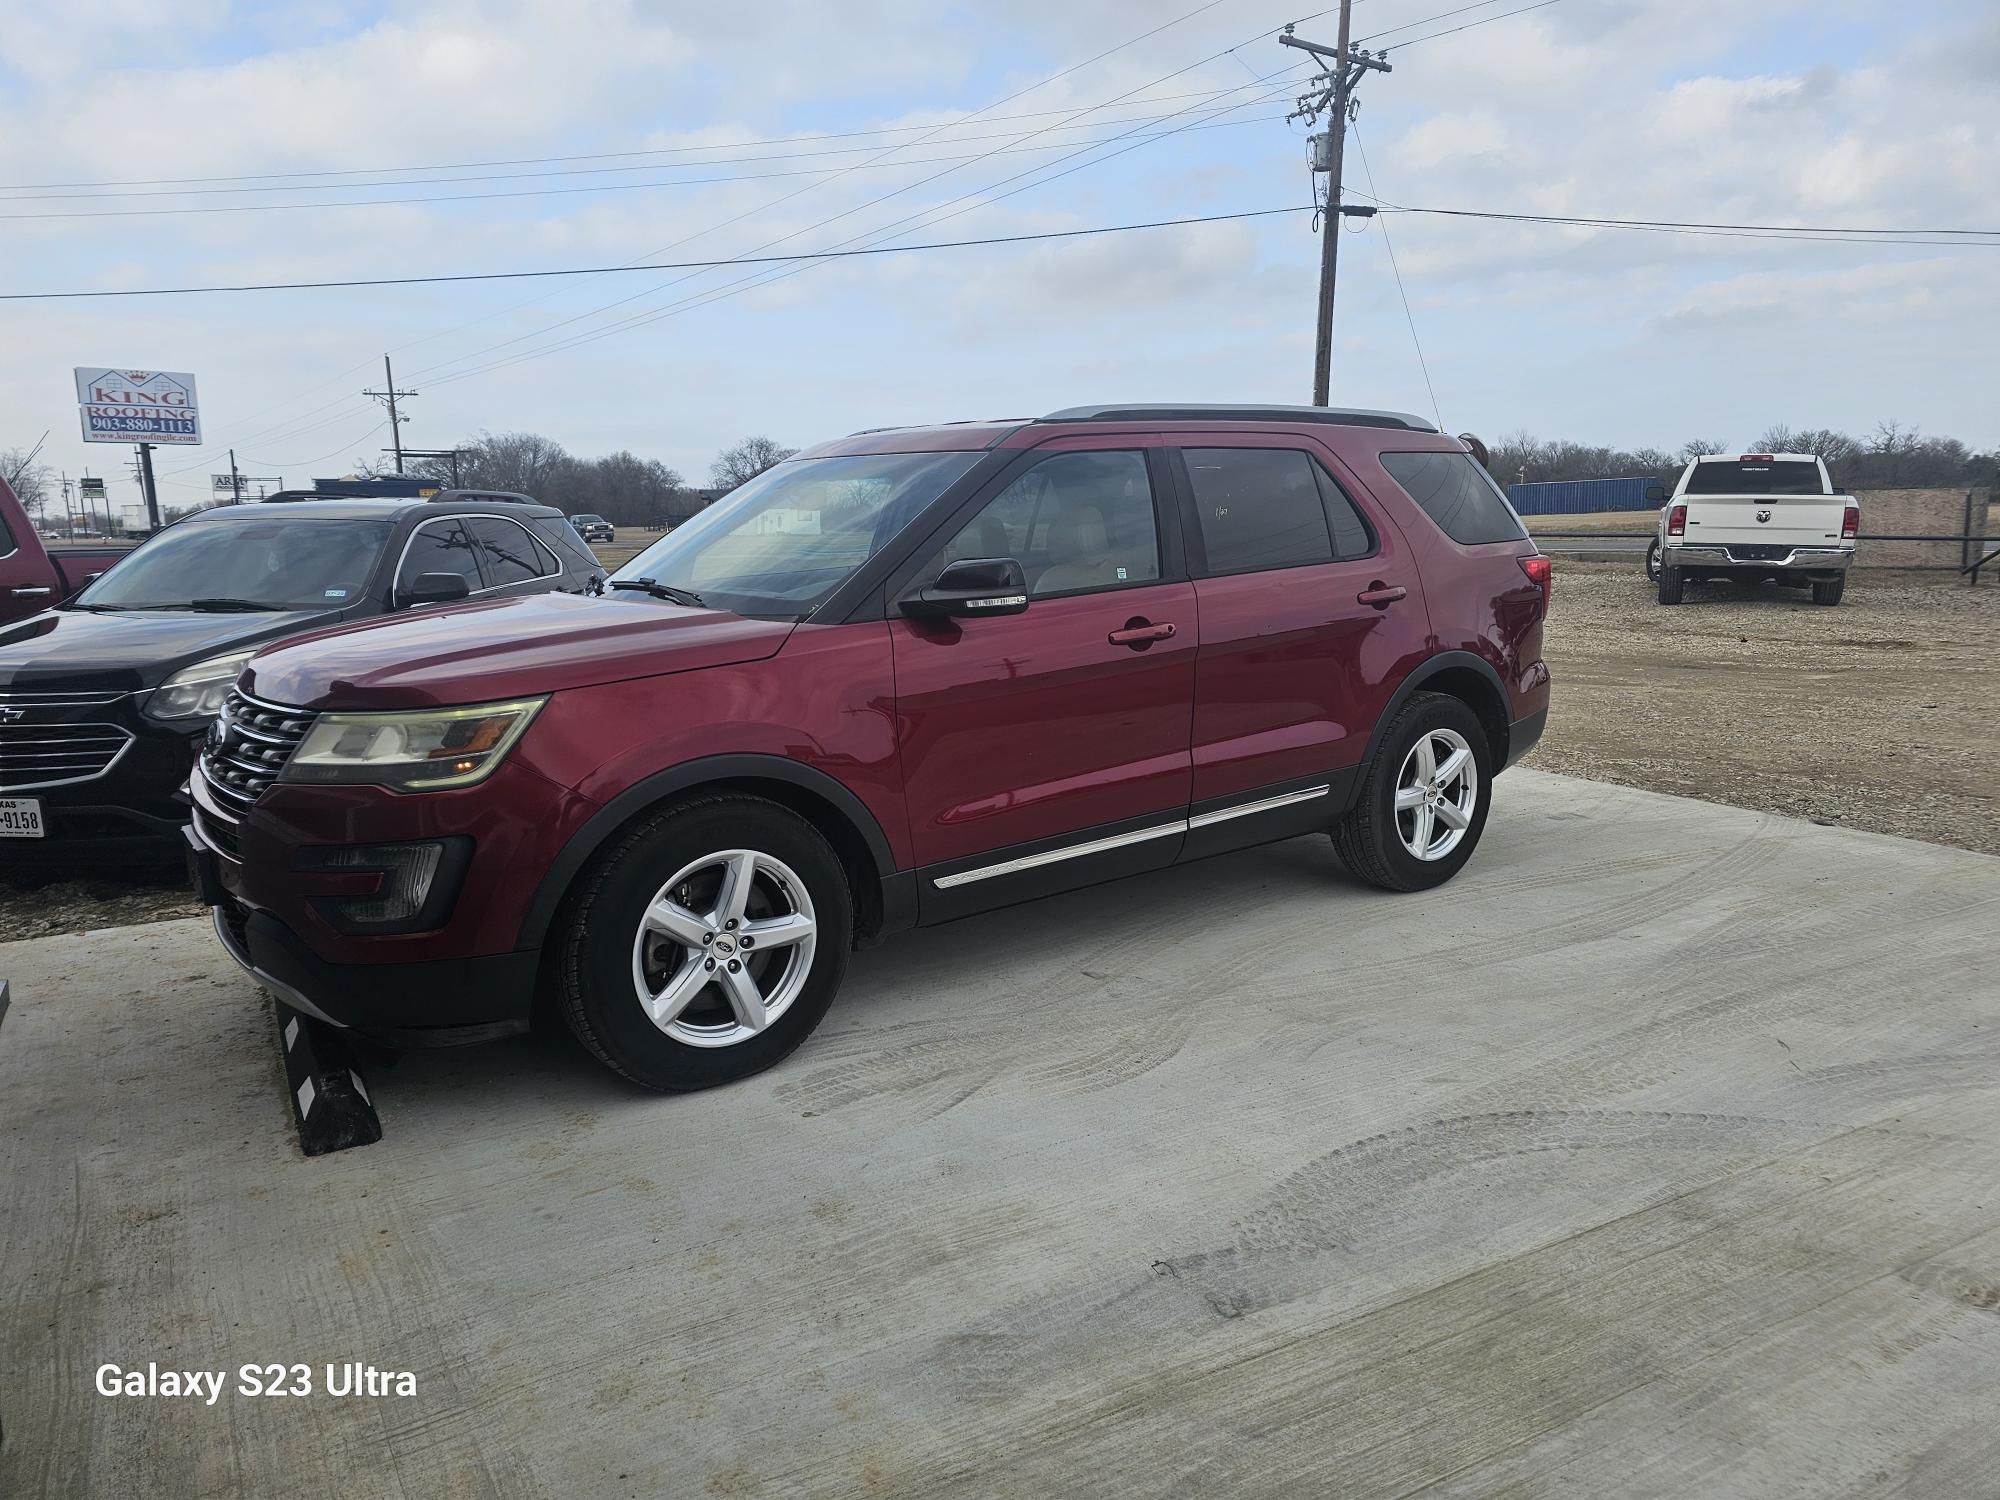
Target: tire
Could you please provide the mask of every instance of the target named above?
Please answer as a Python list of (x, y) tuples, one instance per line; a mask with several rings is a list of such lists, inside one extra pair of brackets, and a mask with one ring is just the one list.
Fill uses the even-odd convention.
[(1661, 545), (1657, 537), (1650, 542), (1645, 561), (1646, 577), (1657, 582), (1660, 576), (1661, 564)]
[[(599, 1060), (634, 1083), (659, 1092), (687, 1092), (736, 1081), (771, 1067), (800, 1045), (820, 1023), (844, 976), (853, 931), (853, 898), (840, 860), (818, 828), (787, 808), (756, 796), (717, 793), (675, 803), (637, 822), (588, 868), (564, 910), (557, 975), (559, 1004), (578, 1041)], [(748, 894), (732, 904), (730, 895), (748, 869)], [(766, 942), (755, 952), (745, 940), (761, 932)]]
[(1657, 573), (1657, 600), (1662, 605), (1678, 605), (1682, 603), (1684, 594), (1684, 583), (1683, 570), (1677, 567), (1669, 567), (1662, 565)]
[[(1355, 807), (1332, 829), (1332, 841), (1343, 862), (1358, 878), (1384, 889), (1406, 892), (1437, 887), (1452, 878), (1470, 858), (1482, 834), (1490, 803), (1493, 772), (1490, 749), (1479, 719), (1464, 702), (1448, 695), (1418, 692), (1406, 702), (1385, 730), (1378, 750), (1365, 769)], [(1467, 751), (1475, 779), (1469, 803), (1454, 802), (1454, 810), (1467, 819), (1462, 830), (1448, 826), (1441, 814), (1433, 814), (1431, 829), (1458, 833), (1458, 837), (1429, 858), (1420, 858), (1408, 841), (1411, 834), (1423, 808), (1398, 810), (1397, 802), (1420, 742), (1426, 739), (1438, 750), (1454, 743)]]
[(1846, 575), (1843, 571), (1826, 580), (1815, 580), (1812, 584), (1812, 602), (1818, 606), (1837, 606), (1842, 600)]

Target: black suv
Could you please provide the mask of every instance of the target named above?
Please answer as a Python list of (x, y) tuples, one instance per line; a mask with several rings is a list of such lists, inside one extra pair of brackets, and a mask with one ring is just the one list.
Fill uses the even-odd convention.
[(605, 573), (561, 512), (519, 495), (449, 489), (430, 499), (291, 498), (204, 510), (173, 524), (123, 558), (73, 599), (0, 630), (0, 866), (178, 859), (187, 806), (178, 794), (224, 695), (253, 651), (276, 640), (430, 603), (552, 592), (596, 593)]

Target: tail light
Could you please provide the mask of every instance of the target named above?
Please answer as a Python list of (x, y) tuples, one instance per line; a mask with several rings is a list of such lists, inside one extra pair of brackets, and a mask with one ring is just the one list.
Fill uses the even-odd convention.
[(1841, 534), (1844, 539), (1852, 539), (1858, 537), (1859, 511), (1858, 505), (1850, 504), (1845, 507)]
[(1548, 556), (1539, 554), (1520, 558), (1519, 563), (1523, 572), (1541, 591), (1546, 610), (1552, 594), (1552, 560)]
[(1667, 532), (1669, 536), (1684, 536), (1686, 527), (1687, 506), (1683, 504), (1674, 504), (1669, 511)]

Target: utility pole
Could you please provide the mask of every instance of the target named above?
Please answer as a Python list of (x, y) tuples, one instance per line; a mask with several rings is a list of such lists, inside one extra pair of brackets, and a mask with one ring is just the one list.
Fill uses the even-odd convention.
[[(1329, 404), (1330, 365), (1338, 244), (1342, 217), (1350, 212), (1341, 203), (1345, 128), (1353, 108), (1353, 88), (1366, 70), (1392, 71), (1384, 55), (1371, 56), (1350, 43), (1352, 0), (1341, 0), (1336, 44), (1331, 47), (1296, 37), (1290, 24), (1279, 38), (1281, 44), (1308, 52), (1322, 62), (1322, 71), (1289, 119), (1303, 119), (1313, 124), (1324, 111), (1329, 125), (1324, 137), (1314, 137), (1313, 170), (1329, 177), (1322, 223), (1321, 265), (1317, 307), (1313, 405), (1323, 407)], [(1373, 216), (1374, 208), (1355, 210), (1357, 216)]]
[(402, 473), (404, 457), (400, 432), (401, 419), (397, 403), (399, 397), (413, 397), (421, 393), (413, 390), (398, 390), (395, 385), (389, 354), (384, 354), (385, 390), (364, 390), (363, 395), (385, 402), (392, 430), (392, 442), (398, 474)]
[(232, 447), (229, 451), (230, 472), (232, 491), (232, 504), (242, 504), (242, 486), (241, 477), (238, 470)]

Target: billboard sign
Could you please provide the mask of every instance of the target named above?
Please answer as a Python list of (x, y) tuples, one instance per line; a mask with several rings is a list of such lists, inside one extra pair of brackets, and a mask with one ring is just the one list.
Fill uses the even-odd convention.
[(79, 479), (79, 490), (80, 498), (86, 501), (102, 501), (107, 498), (105, 482), (102, 478), (86, 476)]
[(99, 442), (199, 445), (201, 438), (194, 377), (189, 373), (80, 367), (74, 370), (84, 441)]

